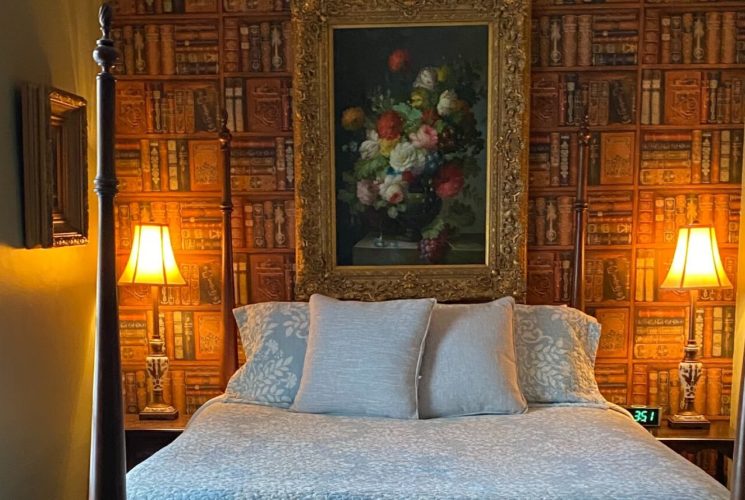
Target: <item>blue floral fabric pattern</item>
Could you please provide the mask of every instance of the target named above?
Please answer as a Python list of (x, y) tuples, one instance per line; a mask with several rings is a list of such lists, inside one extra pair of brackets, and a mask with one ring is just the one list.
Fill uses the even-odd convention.
[(594, 374), (594, 363), (600, 337), (600, 326), (597, 320), (575, 309), (564, 306), (535, 306), (515, 305), (515, 342), (517, 355), (519, 383), (525, 397), (529, 403), (551, 404), (590, 403), (605, 405), (606, 401), (599, 391)]
[(267, 302), (236, 308), (234, 312), (247, 361), (231, 378), (226, 389), (226, 395), (231, 401), (263, 404), (285, 408), (289, 407), (294, 401), (302, 374), (309, 328), (308, 304), (299, 302)]
[(660, 443), (626, 415), (607, 409), (580, 407), (537, 407), (522, 415), (494, 415), (422, 420), (351, 417), (298, 413), (265, 406), (216, 402), (203, 407), (179, 438), (130, 471), (126, 480), (129, 500), (222, 499), (499, 499), (729, 499), (729, 492), (706, 473)]

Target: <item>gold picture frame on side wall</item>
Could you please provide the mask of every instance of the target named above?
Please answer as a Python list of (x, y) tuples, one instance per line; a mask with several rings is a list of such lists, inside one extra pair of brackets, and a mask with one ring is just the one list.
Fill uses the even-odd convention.
[(47, 248), (86, 244), (88, 240), (88, 187), (87, 156), (87, 105), (84, 98), (49, 86), (25, 82), (20, 88), (24, 198), (24, 239), (26, 248)]
[(346, 299), (371, 300), (432, 296), (441, 301), (485, 300), (509, 294), (521, 299), (525, 291), (525, 257), (527, 206), (527, 31), (530, 18), (528, 0), (375, 0), (332, 0), (293, 3), (293, 29), (296, 59), (294, 91), (297, 180), (298, 242), (296, 297), (302, 301), (315, 292)]

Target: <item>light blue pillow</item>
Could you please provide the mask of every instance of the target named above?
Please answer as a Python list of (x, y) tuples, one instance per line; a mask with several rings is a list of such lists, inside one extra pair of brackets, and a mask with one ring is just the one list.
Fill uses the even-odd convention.
[(246, 362), (231, 378), (226, 389), (226, 395), (229, 401), (260, 404), (284, 408), (288, 408), (294, 401), (302, 374), (308, 334), (308, 304), (303, 302), (268, 302), (249, 305), (237, 308), (233, 312), (239, 328), (240, 336), (246, 356)]
[(291, 409), (298, 412), (370, 416), (410, 419), (418, 418), (417, 403), (417, 383), (424, 342), (435, 299), (400, 300), (373, 302), (342, 301), (316, 294), (310, 297), (310, 330), (304, 368), (299, 390)]
[(606, 405), (606, 401), (599, 391), (594, 374), (594, 363), (600, 337), (600, 326), (596, 319), (578, 310), (564, 306), (528, 305), (516, 305), (515, 310), (515, 339), (520, 387), (528, 403), (555, 404), (576, 403)]
[(513, 332), (513, 315), (514, 299), (510, 296), (487, 303), (477, 304), (438, 304), (434, 307), (423, 358), (419, 391), (419, 411), (422, 418), (446, 417), (485, 414), (512, 414), (525, 412), (527, 404), (519, 388)]

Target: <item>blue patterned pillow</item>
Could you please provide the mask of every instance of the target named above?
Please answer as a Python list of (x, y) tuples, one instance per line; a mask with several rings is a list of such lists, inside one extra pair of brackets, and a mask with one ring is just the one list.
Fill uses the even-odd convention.
[(238, 307), (233, 312), (238, 325), (241, 339), (246, 356), (246, 362), (231, 378), (226, 389), (226, 395), (229, 400), (236, 402), (253, 403), (288, 408), (294, 401), (302, 374), (309, 328), (308, 304), (303, 302), (269, 302)]
[(564, 306), (515, 305), (515, 339), (520, 387), (528, 403), (555, 404), (577, 403), (605, 405), (606, 401), (599, 391), (594, 374), (594, 364), (600, 337), (600, 326), (596, 319), (578, 310)]

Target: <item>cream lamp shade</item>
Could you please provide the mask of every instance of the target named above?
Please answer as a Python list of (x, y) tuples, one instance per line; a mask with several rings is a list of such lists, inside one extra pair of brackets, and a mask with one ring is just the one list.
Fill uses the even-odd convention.
[(120, 284), (178, 285), (182, 285), (186, 283), (179, 270), (173, 253), (168, 225), (144, 224), (135, 226), (132, 249), (128, 262), (118, 282)]
[(706, 226), (691, 225), (679, 228), (677, 244), (672, 264), (663, 282), (660, 286), (661, 289), (702, 289), (733, 288), (724, 270), (719, 253), (714, 227)]

